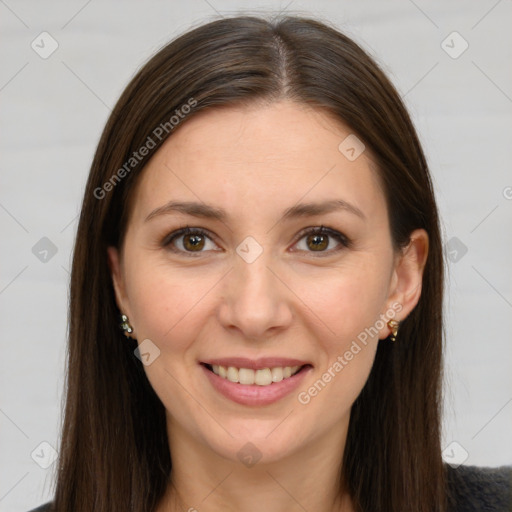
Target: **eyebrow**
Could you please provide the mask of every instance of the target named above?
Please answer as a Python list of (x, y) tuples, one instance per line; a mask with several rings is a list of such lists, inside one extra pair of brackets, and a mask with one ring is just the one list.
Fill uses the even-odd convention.
[[(155, 217), (176, 212), (185, 214), (200, 218), (205, 218), (212, 219), (224, 222), (228, 221), (228, 215), (225, 210), (202, 202), (192, 202), (171, 201), (153, 210), (146, 218), (144, 223)], [(282, 216), (282, 220), (288, 220), (301, 217), (307, 217), (339, 211), (346, 211), (366, 220), (364, 213), (357, 207), (341, 199), (336, 199), (318, 203), (303, 203), (295, 205), (285, 210)]]

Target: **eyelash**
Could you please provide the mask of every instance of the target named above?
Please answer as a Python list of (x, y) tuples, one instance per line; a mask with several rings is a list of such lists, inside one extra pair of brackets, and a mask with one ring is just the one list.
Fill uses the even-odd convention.
[[(330, 255), (346, 248), (350, 248), (352, 244), (351, 240), (340, 232), (322, 225), (321, 227), (306, 228), (300, 232), (294, 245), (308, 235), (328, 235), (337, 240), (340, 244), (337, 248), (324, 251), (305, 251), (309, 253), (317, 254), (321, 257), (326, 255)], [(191, 257), (197, 257), (206, 251), (200, 251), (196, 252), (180, 250), (173, 246), (173, 241), (182, 236), (191, 235), (197, 235), (209, 238), (210, 240), (215, 241), (208, 231), (201, 228), (191, 228), (187, 226), (175, 231), (166, 236), (162, 242), (162, 246), (170, 249), (173, 253), (184, 254)]]

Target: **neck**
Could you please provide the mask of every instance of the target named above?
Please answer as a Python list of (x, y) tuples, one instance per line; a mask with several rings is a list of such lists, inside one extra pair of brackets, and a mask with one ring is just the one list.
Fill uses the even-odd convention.
[[(263, 509), (267, 512), (301, 512), (305, 510), (319, 512), (353, 512), (350, 496), (340, 488), (342, 459), (349, 419), (342, 429), (339, 424), (329, 433), (320, 437), (298, 451), (273, 461), (263, 462), (264, 458), (252, 465), (246, 465), (237, 460), (224, 457), (201, 444), (188, 432), (181, 431), (179, 425), (173, 424), (169, 431), (169, 441), (173, 465), (171, 479), (165, 496), (157, 508), (157, 512), (221, 512), (259, 512)], [(264, 450), (263, 441), (257, 443)]]

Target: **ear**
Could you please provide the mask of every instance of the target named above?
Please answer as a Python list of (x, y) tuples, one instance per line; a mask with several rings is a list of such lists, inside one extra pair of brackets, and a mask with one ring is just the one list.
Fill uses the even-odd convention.
[[(390, 283), (389, 294), (388, 299), (386, 303), (388, 310), (397, 311), (394, 319), (400, 322), (404, 320), (416, 306), (421, 296), (423, 273), (427, 259), (429, 246), (429, 240), (427, 232), (423, 229), (417, 229), (411, 233), (409, 243), (400, 253), (395, 259), (395, 265)], [(391, 329), (386, 324), (379, 334), (379, 339), (384, 339), (391, 334)]]
[(122, 265), (120, 254), (118, 249), (112, 245), (107, 248), (107, 254), (108, 264), (114, 288), (116, 303), (121, 313), (125, 314), (129, 317), (130, 316), (129, 312), (128, 301), (126, 295), (126, 291), (123, 274)]

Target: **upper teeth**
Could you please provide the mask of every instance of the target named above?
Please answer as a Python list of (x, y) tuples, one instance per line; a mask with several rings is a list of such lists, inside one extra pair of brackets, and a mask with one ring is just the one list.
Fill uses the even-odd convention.
[(278, 382), (293, 375), (299, 370), (300, 366), (267, 368), (256, 370), (245, 368), (227, 367), (219, 365), (212, 365), (213, 372), (218, 375), (232, 382), (248, 385), (252, 385), (254, 384), (264, 386), (272, 384), (274, 382)]

